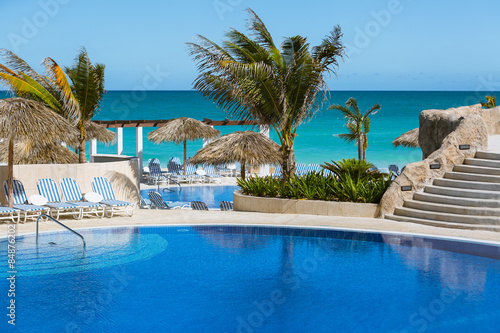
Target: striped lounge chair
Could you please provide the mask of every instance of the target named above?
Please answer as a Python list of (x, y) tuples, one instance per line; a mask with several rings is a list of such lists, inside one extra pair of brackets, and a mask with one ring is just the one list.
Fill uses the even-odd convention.
[(219, 205), (221, 211), (232, 211), (233, 209), (233, 202), (229, 201), (221, 201)]
[(208, 211), (209, 210), (206, 204), (206, 203), (199, 201), (192, 201), (191, 204), (192, 209), (195, 210), (204, 210)]
[(190, 181), (191, 183), (196, 182), (204, 182), (205, 178), (201, 175), (196, 174), (196, 170), (197, 170), (196, 166), (192, 164), (187, 164), (186, 168), (186, 172), (189, 177), (190, 177)]
[(303, 163), (297, 163), (296, 166), (295, 175), (297, 176), (301, 176), (305, 175), (306, 171), (306, 165)]
[(211, 182), (215, 183), (216, 182), (221, 183), (222, 181), (222, 176), (216, 173), (213, 165), (204, 165), (203, 168), (206, 174), (205, 175), (207, 182)]
[(282, 176), (282, 169), (281, 165), (278, 164), (275, 169), (273, 175), (273, 177), (277, 178), (281, 178)]
[(2, 206), (0, 206), (0, 220), (10, 220), (15, 223), (18, 223), (20, 219), (20, 210), (13, 208)]
[(52, 179), (48, 178), (44, 178), (37, 181), (37, 185), (38, 191), (40, 195), (45, 197), (49, 201), (44, 205), (50, 208), (50, 215), (56, 219), (59, 219), (60, 215), (72, 215), (76, 219), (80, 219), (83, 217), (82, 208), (74, 204), (62, 201), (57, 185)]
[(77, 181), (71, 178), (62, 178), (60, 181), (60, 185), (64, 199), (68, 202), (76, 206), (80, 207), (82, 216), (83, 218), (83, 214), (96, 214), (97, 217), (104, 217), (105, 205), (98, 203), (84, 201), (80, 187)]
[(149, 191), (148, 195), (151, 201), (151, 207), (157, 209), (187, 209), (191, 208), (189, 203), (185, 202), (170, 202), (168, 203), (164, 201), (164, 200), (158, 192), (154, 191)]
[(306, 174), (311, 172), (315, 172), (316, 173), (321, 171), (319, 170), (321, 170), (319, 165), (317, 164), (309, 164), (306, 169)]
[(148, 170), (149, 168), (149, 173), (147, 177), (148, 183), (148, 184), (157, 185), (164, 184), (169, 185), (169, 178), (163, 174), (160, 163), (159, 159), (155, 158), (154, 158), (149, 161)]
[(188, 175), (184, 175), (183, 172), (183, 168), (180, 164), (173, 161), (168, 162), (168, 169), (170, 173), (169, 177), (178, 183), (182, 182), (189, 183), (191, 182), (191, 177)]
[[(24, 223), (28, 217), (31, 218), (37, 218), (40, 214), (49, 214), (49, 208), (41, 206), (28, 204), (27, 196), (26, 195), (23, 184), (18, 180), (13, 180), (13, 198), (14, 208), (21, 211), (21, 215), (19, 221), (22, 216)], [(3, 184), (4, 189), (7, 201), (8, 201), (8, 180), (5, 180)]]
[(102, 177), (94, 177), (92, 181), (92, 187), (93, 191), (98, 193), (104, 198), (100, 203), (106, 205), (105, 212), (108, 217), (112, 217), (114, 213), (119, 212), (124, 212), (130, 216), (132, 216), (134, 211), (134, 204), (129, 202), (118, 200), (116, 198), (110, 183), (106, 178)]

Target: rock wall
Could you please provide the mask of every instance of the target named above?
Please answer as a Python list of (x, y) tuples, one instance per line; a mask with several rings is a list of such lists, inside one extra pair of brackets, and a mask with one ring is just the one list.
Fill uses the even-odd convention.
[[(382, 198), (380, 204), (380, 217), (393, 213), (395, 208), (403, 206), (404, 201), (412, 199), (414, 193), (422, 191), (425, 186), (431, 184), (433, 179), (443, 177), (446, 171), (451, 171), (455, 165), (462, 164), (465, 158), (474, 157), (476, 151), (486, 149), (488, 141), (488, 128), (483, 118), (485, 114), (479, 105), (443, 110), (424, 110), (420, 115), (420, 121), (419, 140), (425, 159), (419, 162), (408, 164), (403, 170), (400, 176), (395, 179)], [(458, 145), (470, 145), (470, 150), (460, 150)], [(401, 191), (401, 186), (408, 186), (412, 186), (412, 191)], [(441, 164), (440, 169), (430, 169), (430, 164)]]

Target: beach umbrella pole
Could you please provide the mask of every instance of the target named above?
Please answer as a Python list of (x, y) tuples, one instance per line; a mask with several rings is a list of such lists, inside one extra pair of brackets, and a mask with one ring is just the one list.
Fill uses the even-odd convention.
[(245, 178), (245, 162), (243, 161), (241, 161), (241, 171), (240, 171), (242, 179), (244, 180)]
[(185, 176), (187, 172), (186, 163), (187, 153), (187, 149), (186, 140), (184, 140), (184, 158), (183, 173)]
[(14, 144), (13, 139), (9, 139), (9, 145), (8, 150), (9, 148), (8, 157), (8, 206), (13, 209), (13, 164)]

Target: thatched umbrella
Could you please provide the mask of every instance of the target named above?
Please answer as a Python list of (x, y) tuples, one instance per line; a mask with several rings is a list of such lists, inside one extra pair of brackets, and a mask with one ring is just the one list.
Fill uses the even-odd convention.
[[(14, 155), (13, 164), (67, 164), (78, 163), (79, 161), (78, 155), (74, 152), (58, 143), (51, 143), (47, 145), (34, 145), (25, 141), (23, 142), (15, 142), (14, 147)], [(8, 143), (1, 142), (0, 145), (0, 161), (7, 162), (8, 158)]]
[(215, 165), (219, 164), (241, 162), (241, 177), (245, 180), (245, 165), (260, 165), (268, 163), (281, 163), (282, 156), (279, 150), (280, 146), (270, 139), (260, 133), (249, 131), (238, 131), (223, 136), (213, 141), (198, 151), (196, 155), (189, 160), (190, 163), (206, 163)]
[(401, 146), (409, 148), (418, 148), (419, 146), (419, 128), (415, 128), (415, 129), (409, 131), (401, 135), (392, 142), (395, 147)]
[(164, 125), (148, 134), (148, 139), (153, 142), (159, 144), (165, 142), (172, 142), (176, 144), (183, 143), (184, 145), (184, 174), (186, 174), (186, 158), (187, 160), (186, 145), (186, 141), (193, 141), (201, 139), (211, 139), (220, 136), (220, 132), (212, 127), (200, 121), (191, 118), (181, 117), (180, 118), (172, 119)]
[(109, 130), (103, 126), (102, 126), (91, 121), (85, 125), (85, 141), (90, 141), (94, 139), (97, 139), (97, 141), (107, 144), (111, 144), (114, 140), (115, 138), (115, 134), (113, 131)]
[(13, 172), (14, 150), (14, 142), (19, 141), (36, 142), (40, 145), (48, 145), (58, 141), (73, 142), (79, 133), (65, 118), (38, 102), (19, 98), (9, 98), (0, 100), (0, 139), (3, 139), (8, 145), (8, 187), (9, 207), (13, 207)]

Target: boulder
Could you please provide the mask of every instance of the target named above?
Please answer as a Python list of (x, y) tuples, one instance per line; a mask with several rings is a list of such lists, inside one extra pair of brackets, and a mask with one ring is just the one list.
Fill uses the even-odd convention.
[[(419, 139), (423, 152), (428, 156), (422, 161), (409, 164), (404, 168), (400, 176), (395, 179), (383, 196), (380, 203), (380, 218), (387, 214), (392, 214), (396, 207), (402, 207), (405, 200), (410, 200), (415, 192), (422, 191), (425, 186), (431, 184), (434, 179), (443, 177), (446, 172), (452, 170), (455, 165), (462, 164), (465, 158), (474, 157), (476, 151), (486, 149), (488, 141), (488, 129), (484, 120), (480, 107), (473, 106), (463, 108), (443, 110), (427, 110), (422, 112), (420, 116), (420, 135)], [(401, 186), (407, 186), (412, 185), (412, 191), (401, 191)], [(469, 150), (460, 150), (459, 145), (471, 145)], [(441, 164), (440, 169), (430, 169), (430, 164)], [(422, 147), (423, 142), (426, 148)]]

